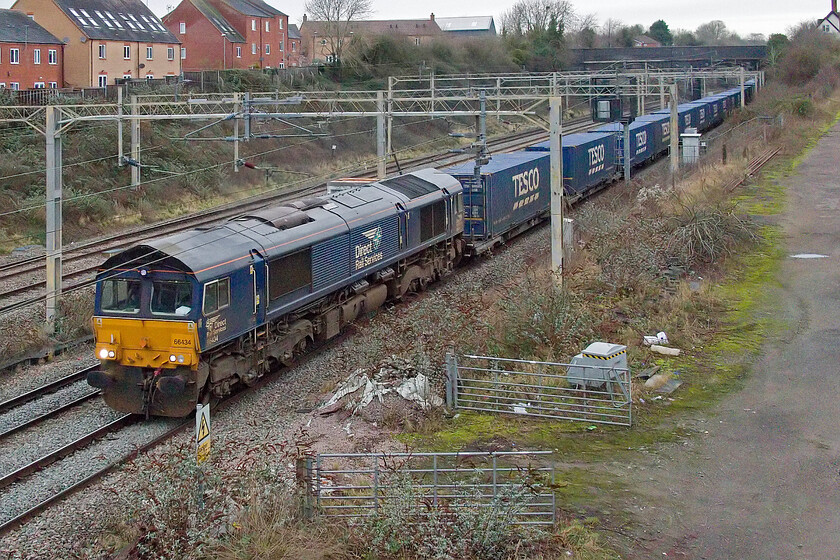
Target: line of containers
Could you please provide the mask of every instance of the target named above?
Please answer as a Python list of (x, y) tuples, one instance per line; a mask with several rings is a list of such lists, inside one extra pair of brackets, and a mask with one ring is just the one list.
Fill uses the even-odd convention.
[[(473, 163), (461, 164), (442, 170), (458, 179), (463, 186), (466, 221), (465, 231), (470, 253), (478, 254), (515, 235), (536, 221), (546, 218), (550, 207), (550, 180), (549, 141), (544, 141), (517, 152), (493, 155), (491, 161), (481, 169), (481, 181), (476, 185)], [(609, 123), (588, 132), (566, 135), (562, 138), (564, 194), (572, 201), (588, 196), (620, 178), (623, 171), (623, 129), (621, 123)], [(629, 155), (631, 167), (640, 167), (668, 153), (671, 139), (670, 109), (663, 109), (636, 118), (629, 126), (630, 146)], [(741, 89), (738, 87), (677, 106), (680, 135), (688, 128), (695, 128), (701, 133), (717, 126), (734, 110), (741, 105)], [(755, 79), (745, 82), (744, 93), (746, 102), (750, 101), (755, 91)]]

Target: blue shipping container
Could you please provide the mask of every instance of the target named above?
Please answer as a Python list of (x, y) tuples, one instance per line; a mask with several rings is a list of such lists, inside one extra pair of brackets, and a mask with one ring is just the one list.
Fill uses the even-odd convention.
[[(654, 125), (647, 121), (636, 120), (630, 124), (629, 128), (630, 148), (630, 163), (632, 167), (640, 166), (655, 155), (654, 148)], [(623, 165), (623, 151), (624, 135), (623, 126), (619, 123), (609, 123), (588, 132), (600, 132), (613, 133), (617, 135), (617, 161), (619, 166)]]
[(471, 161), (442, 170), (458, 179), (464, 188), (465, 224), (465, 234), (468, 240), (479, 241), (496, 238), (520, 224), (548, 212), (550, 203), (550, 158), (547, 152), (515, 152), (493, 155), (489, 163), (481, 168), (481, 184), (476, 185), (474, 178), (474, 165)]
[(670, 119), (670, 115), (662, 114), (649, 114), (637, 118), (634, 122), (643, 122), (650, 123), (649, 133), (652, 134), (652, 139), (648, 137), (648, 142), (651, 146), (653, 157), (658, 156), (667, 152), (670, 147), (670, 132), (671, 126)]
[[(598, 186), (614, 179), (617, 171), (617, 162), (615, 134), (608, 132), (594, 133), (596, 132), (569, 134), (562, 137), (564, 176), (564, 192), (568, 195), (584, 195)], [(549, 151), (549, 140), (526, 148), (527, 151)]]
[[(698, 111), (696, 107), (690, 104), (681, 104), (677, 106), (679, 129), (679, 135), (685, 132), (686, 128), (697, 126), (697, 115)], [(656, 115), (670, 115), (670, 109), (663, 109), (650, 113)]]

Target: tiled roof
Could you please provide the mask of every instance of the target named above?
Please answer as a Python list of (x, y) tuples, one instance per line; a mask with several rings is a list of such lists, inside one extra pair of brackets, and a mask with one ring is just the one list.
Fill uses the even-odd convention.
[(193, 4), (222, 34), (229, 42), (240, 43), (244, 43), (245, 39), (224, 17), (215, 7), (205, 0), (190, 0)]
[(7, 43), (61, 44), (62, 42), (30, 18), (24, 13), (6, 9), (0, 9), (0, 42)]
[(165, 43), (180, 43), (175, 37), (150, 10), (141, 0), (54, 0), (63, 12), (91, 39)]
[(470, 31), (489, 31), (493, 26), (493, 16), (476, 16), (474, 17), (437, 17), (435, 21), (437, 22), (441, 30), (445, 32)]
[(288, 37), (291, 39), (301, 39), (301, 35), (297, 25), (295, 24), (289, 24), (288, 27)]
[(221, 0), (234, 10), (239, 12), (245, 15), (259, 17), (269, 17), (284, 16), (287, 15), (261, 0)]

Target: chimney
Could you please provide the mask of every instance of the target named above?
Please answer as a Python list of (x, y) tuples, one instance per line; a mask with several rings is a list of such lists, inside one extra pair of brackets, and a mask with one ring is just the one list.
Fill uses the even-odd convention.
[[(432, 12), (430, 15), (430, 19), (433, 23), (435, 20), (435, 14)], [(836, 0), (832, 0), (835, 5), (836, 5)]]
[(837, 0), (833, 0), (831, 1), (832, 11), (833, 13), (837, 13)]
[(307, 15), (305, 14), (303, 14), (302, 21), (302, 23), (305, 23), (307, 20)]

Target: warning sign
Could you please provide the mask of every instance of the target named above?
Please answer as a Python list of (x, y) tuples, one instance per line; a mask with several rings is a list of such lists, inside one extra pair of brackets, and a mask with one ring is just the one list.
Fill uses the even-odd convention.
[(198, 404), (196, 411), (196, 459), (198, 464), (202, 464), (209, 458), (211, 446), (210, 417), (210, 408), (209, 404), (205, 406)]

